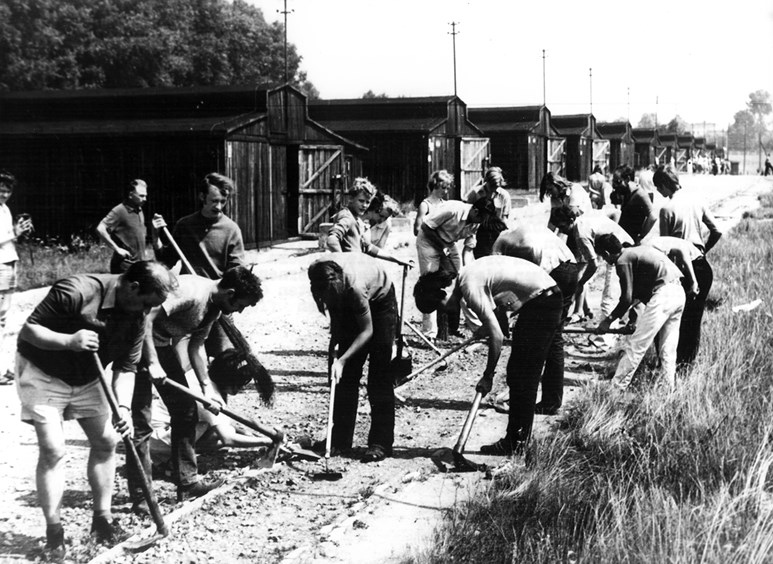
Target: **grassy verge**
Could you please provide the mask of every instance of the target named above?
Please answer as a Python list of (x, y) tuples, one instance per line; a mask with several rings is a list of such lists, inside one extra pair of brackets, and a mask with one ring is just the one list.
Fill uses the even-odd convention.
[[(649, 381), (628, 394), (614, 393), (601, 384), (589, 384), (566, 415), (559, 429), (549, 440), (532, 443), (524, 466), (515, 466), (497, 476), (487, 494), (457, 509), (436, 536), (435, 545), (418, 559), (424, 562), (666, 562), (737, 563), (773, 562), (773, 494), (771, 490), (773, 451), (771, 444), (773, 381), (773, 319), (768, 302), (749, 312), (732, 313), (732, 306), (767, 298), (773, 263), (773, 223), (746, 217), (710, 255), (715, 274), (712, 296), (722, 305), (704, 316), (702, 348), (694, 367), (680, 378), (677, 392), (671, 393)], [(762, 198), (761, 218), (773, 211), (773, 198)]]
[(22, 291), (49, 285), (62, 278), (75, 274), (109, 272), (109, 263), (113, 252), (104, 245), (77, 239), (73, 243), (66, 245), (45, 242), (38, 240), (30, 240), (20, 241), (17, 245), (17, 252), (19, 256), (18, 273), (18, 291)]

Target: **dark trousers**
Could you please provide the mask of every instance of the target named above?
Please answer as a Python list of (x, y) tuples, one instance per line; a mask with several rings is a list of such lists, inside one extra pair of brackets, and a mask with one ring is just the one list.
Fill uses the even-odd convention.
[[(187, 395), (167, 386), (160, 386), (158, 391), (169, 412), (171, 427), (171, 441), (173, 473), (178, 486), (188, 486), (198, 481), (198, 472), (195, 449), (196, 431), (198, 416), (196, 402)], [(132, 415), (135, 431), (134, 443), (147, 474), (150, 478), (149, 438), (152, 432), (151, 421), (152, 387), (147, 370), (139, 370), (135, 383), (134, 396), (132, 402)], [(158, 358), (167, 378), (187, 387), (185, 373), (175, 352), (174, 347), (157, 347)], [(141, 491), (136, 473), (130, 466), (127, 472), (130, 491), (133, 497)]]
[(690, 364), (695, 358), (699, 348), (701, 332), (701, 326), (706, 300), (713, 282), (713, 269), (703, 256), (695, 259), (692, 263), (699, 289), (699, 295), (686, 301), (680, 326), (679, 340), (677, 348), (677, 365)]
[(563, 297), (559, 291), (548, 296), (541, 295), (531, 300), (521, 308), (513, 331), (511, 355), (507, 365), (507, 383), (509, 387), (510, 406), (507, 433), (507, 438), (511, 441), (528, 441), (532, 428), (538, 387), (547, 355), (556, 332), (559, 328), (563, 309)]
[[(370, 304), (373, 327), (373, 336), (364, 348), (347, 361), (341, 379), (337, 385), (333, 416), (332, 445), (337, 448), (344, 449), (351, 448), (356, 423), (359, 394), (359, 384), (362, 377), (365, 360), (369, 358), (367, 391), (371, 412), (371, 425), (368, 440), (368, 446), (379, 445), (390, 453), (394, 440), (395, 408), (393, 377), (390, 371), (390, 363), (397, 322), (397, 304), (393, 286), (385, 299)], [(357, 335), (349, 333), (342, 337), (338, 345), (340, 354), (347, 350)]]
[(559, 327), (555, 332), (548, 350), (542, 381), (542, 405), (549, 408), (558, 408), (562, 406), (564, 371), (564, 336), (560, 329), (567, 317), (577, 287), (579, 266), (575, 263), (565, 262), (554, 269), (550, 274), (561, 291), (563, 303)]

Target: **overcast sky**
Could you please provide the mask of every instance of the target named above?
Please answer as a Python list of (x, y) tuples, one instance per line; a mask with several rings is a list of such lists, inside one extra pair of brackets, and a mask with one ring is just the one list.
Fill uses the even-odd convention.
[[(700, 131), (705, 120), (708, 129), (724, 129), (744, 106), (750, 92), (763, 89), (773, 93), (773, 0), (737, 0), (722, 3), (693, 0), (655, 0), (632, 2), (621, 0), (346, 0), (288, 0), (288, 40), (296, 45), (303, 59), (301, 65), (324, 98), (353, 98), (369, 90), (391, 96), (453, 95), (453, 52), (450, 22), (456, 21), (457, 95), (471, 107), (542, 104), (543, 96), (543, 48), (546, 52), (546, 103), (554, 115), (588, 112), (591, 108), (600, 121), (628, 117), (635, 127), (644, 112), (657, 112), (660, 121), (667, 121), (678, 114)], [(267, 21), (281, 20), (284, 0), (246, 0), (262, 9)]]

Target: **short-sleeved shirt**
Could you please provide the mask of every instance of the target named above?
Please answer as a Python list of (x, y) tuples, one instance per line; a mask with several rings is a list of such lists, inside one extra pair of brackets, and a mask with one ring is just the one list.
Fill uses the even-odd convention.
[(677, 237), (688, 241), (694, 245), (703, 253), (705, 246), (702, 229), (704, 224), (710, 232), (719, 232), (712, 215), (708, 211), (704, 204), (700, 202), (692, 195), (684, 193), (684, 188), (676, 191), (670, 199), (666, 198), (659, 212), (660, 231), (661, 235)]
[(494, 243), (493, 250), (494, 254), (504, 255), (524, 259), (541, 267), (545, 272), (550, 273), (561, 264), (565, 262), (575, 262), (575, 258), (569, 248), (558, 236), (545, 226), (519, 226), (519, 227), (502, 232)]
[(332, 217), (333, 223), (327, 238), (337, 238), (340, 242), (340, 247), (343, 252), (368, 252), (370, 245), (370, 238), (368, 233), (368, 229), (363, 220), (354, 216), (352, 212), (347, 208), (343, 208)]
[(644, 230), (645, 223), (655, 219), (653, 211), (653, 206), (648, 194), (639, 188), (634, 188), (622, 206), (619, 224), (630, 236), (637, 244), (646, 234)]
[[(504, 220), (508, 219), (511, 212), (512, 204), (510, 193), (504, 188), (499, 186), (493, 194), (492, 199), (496, 212), (498, 218)], [(473, 204), (478, 200), (486, 196), (485, 188), (481, 187), (480, 189), (471, 192), (467, 198), (467, 203)]]
[[(107, 274), (90, 274), (68, 277), (55, 283), (47, 295), (27, 319), (28, 324), (39, 325), (58, 333), (73, 334), (82, 329), (95, 331), (100, 337), (99, 355), (104, 365), (112, 361), (114, 371), (135, 372), (140, 359), (144, 335), (145, 313), (127, 313), (120, 309), (116, 301), (116, 292), (119, 276)], [(88, 351), (44, 350), (23, 339), (19, 336), (17, 343), (18, 352), (48, 375), (59, 378), (69, 385), (78, 386), (93, 382), (100, 374), (93, 361), (92, 353)]]
[(701, 251), (687, 241), (676, 237), (666, 236), (655, 236), (645, 240), (644, 244), (651, 246), (669, 256), (673, 249), (677, 248), (682, 250), (689, 261), (693, 261), (702, 256)]
[(356, 319), (366, 317), (372, 310), (378, 308), (387, 302), (393, 294), (393, 285), (380, 261), (368, 255), (361, 253), (341, 253), (337, 252), (326, 254), (312, 263), (311, 268), (317, 263), (332, 261), (339, 265), (343, 272), (343, 293), (340, 311), (330, 311), (331, 317), (331, 325), (343, 324), (342, 331), (349, 331), (357, 325)]
[(596, 240), (600, 235), (613, 234), (622, 243), (633, 244), (633, 239), (623, 230), (621, 226), (607, 216), (605, 212), (598, 210), (594, 210), (578, 217), (575, 221), (571, 234), (574, 239), (578, 262), (596, 264), (597, 253), (595, 249)]
[(371, 225), (369, 229), (370, 241), (372, 245), (381, 249), (385, 249), (391, 230), (392, 222), (390, 217), (375, 225)]
[(587, 191), (583, 188), (581, 184), (573, 183), (570, 188), (566, 190), (562, 196), (551, 196), (551, 208), (555, 208), (565, 206), (571, 209), (578, 210), (584, 213), (589, 212), (592, 208), (590, 197)]
[(133, 206), (129, 201), (125, 201), (111, 209), (102, 221), (105, 225), (114, 242), (121, 248), (129, 251), (136, 260), (148, 260), (149, 258), (146, 248), (146, 229), (142, 207)]
[[(671, 260), (661, 252), (649, 246), (625, 247), (616, 263), (616, 269), (620, 278), (621, 290), (621, 295), (630, 297), (632, 301), (638, 300), (646, 304), (657, 290), (664, 285), (672, 282), (682, 277), (681, 273)], [(615, 309), (611, 315), (621, 316), (626, 312)]]
[(18, 260), (18, 256), (14, 241), (15, 235), (13, 225), (13, 220), (11, 212), (7, 205), (4, 204), (0, 206), (0, 241), (5, 240), (0, 246), (0, 263), (5, 264), (14, 262)]
[(484, 311), (495, 309), (501, 302), (497, 296), (508, 295), (507, 309), (516, 313), (528, 302), (556, 285), (555, 281), (542, 269), (535, 264), (523, 259), (500, 255), (483, 257), (476, 260), (461, 270), (458, 283), (459, 289), (469, 308), (478, 315), (482, 315)]
[[(205, 217), (199, 211), (182, 218), (175, 224), (172, 234), (184, 255), (200, 276), (219, 279), (227, 269), (244, 264), (244, 258), (245, 252), (241, 230), (235, 222), (223, 214), (216, 221)], [(178, 258), (174, 249), (168, 249), (165, 254), (165, 262), (169, 265), (175, 264)]]
[(217, 281), (195, 275), (183, 275), (178, 277), (178, 288), (170, 294), (161, 306), (162, 311), (156, 317), (153, 324), (153, 338), (156, 346), (171, 346), (173, 341), (188, 335), (199, 334), (208, 335), (213, 323), (220, 317), (221, 312), (209, 302), (213, 287), (217, 285)]
[(468, 222), (468, 217), (473, 205), (455, 200), (449, 200), (436, 207), (424, 218), (424, 225), (433, 230), (446, 245), (450, 245), (461, 239), (465, 239), (465, 247), (474, 248), (476, 243), (475, 234), (479, 226)]

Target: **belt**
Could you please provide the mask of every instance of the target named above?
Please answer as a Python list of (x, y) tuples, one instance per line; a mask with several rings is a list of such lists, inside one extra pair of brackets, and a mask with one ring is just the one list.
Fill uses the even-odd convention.
[(557, 285), (547, 289), (542, 292), (537, 296), (540, 297), (549, 297), (555, 294), (561, 293), (560, 292), (560, 290)]

